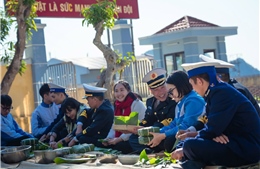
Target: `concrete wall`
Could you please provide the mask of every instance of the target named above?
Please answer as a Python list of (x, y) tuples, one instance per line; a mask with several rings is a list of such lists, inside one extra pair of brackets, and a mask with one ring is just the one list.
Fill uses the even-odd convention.
[[(34, 99), (33, 86), (32, 73), (31, 64), (27, 64), (27, 68), (24, 74), (21, 76), (17, 74), (13, 83), (10, 90), (9, 94), (12, 98), (13, 102), (13, 110), (11, 110), (11, 113), (16, 121), (20, 126), (22, 129), (28, 132), (31, 132), (31, 123), (30, 121), (32, 112), (34, 111)], [(5, 65), (1, 65), (1, 81), (7, 70)]]

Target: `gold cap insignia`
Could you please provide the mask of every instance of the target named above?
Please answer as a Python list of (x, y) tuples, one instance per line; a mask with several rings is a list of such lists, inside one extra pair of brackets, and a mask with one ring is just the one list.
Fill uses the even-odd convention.
[(152, 73), (150, 77), (151, 77), (151, 80), (153, 80), (159, 76), (155, 73)]

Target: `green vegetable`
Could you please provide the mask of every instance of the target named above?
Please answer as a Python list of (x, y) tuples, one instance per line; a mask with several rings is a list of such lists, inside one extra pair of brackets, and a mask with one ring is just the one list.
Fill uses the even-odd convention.
[(62, 143), (58, 143), (57, 146), (58, 148), (62, 148), (63, 147)]
[(39, 141), (37, 145), (36, 146), (36, 150), (45, 150), (50, 149), (52, 148), (48, 145), (40, 141)]
[(98, 139), (99, 142), (103, 143), (107, 143), (109, 141), (105, 139)]
[(144, 148), (140, 154), (140, 156), (139, 161), (143, 162), (144, 161), (148, 161), (149, 159), (146, 153), (145, 149)]
[(129, 116), (115, 116), (114, 119), (114, 124), (119, 125), (138, 125), (138, 112), (131, 112)]
[(112, 148), (107, 148), (95, 147), (94, 150), (95, 151), (103, 152), (105, 154), (121, 154), (121, 151), (110, 149)]

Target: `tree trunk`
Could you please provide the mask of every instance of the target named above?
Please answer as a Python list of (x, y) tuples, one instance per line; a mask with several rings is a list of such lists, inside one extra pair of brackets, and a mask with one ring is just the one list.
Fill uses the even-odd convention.
[[(108, 89), (107, 90), (105, 97), (111, 101), (109, 102), (113, 102), (114, 100), (113, 93), (113, 89), (114, 83), (113, 78), (116, 72), (125, 68), (125, 62), (123, 59), (118, 65), (116, 62), (119, 57), (112, 49), (102, 43), (101, 38), (101, 37), (103, 34), (104, 29), (103, 26), (103, 21), (100, 21), (95, 27), (96, 33), (95, 37), (93, 41), (94, 45), (98, 47), (102, 52), (105, 59), (106, 59), (107, 67), (105, 73), (105, 78), (104, 88)], [(96, 84), (101, 86), (102, 82), (100, 82)]]
[(26, 5), (23, 5), (23, 0), (19, 0), (18, 4), (18, 8), (16, 14), (15, 14), (17, 21), (18, 26), (17, 31), (17, 41), (15, 45), (15, 53), (12, 61), (7, 71), (2, 80), (1, 85), (1, 93), (4, 94), (8, 94), (10, 90), (12, 84), (16, 76), (19, 71), (23, 57), (23, 53), (25, 48), (26, 38), (26, 28), (27, 30), (26, 22), (26, 18), (30, 15), (31, 7)]

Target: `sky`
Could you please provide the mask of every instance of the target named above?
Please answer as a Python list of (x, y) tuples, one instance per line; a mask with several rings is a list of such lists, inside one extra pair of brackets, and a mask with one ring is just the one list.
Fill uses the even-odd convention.
[[(134, 39), (135, 55), (140, 55), (144, 53), (148, 50), (152, 49), (151, 45), (140, 46), (138, 38), (151, 35), (184, 16), (187, 15), (221, 26), (226, 27), (234, 26), (238, 27), (238, 34), (236, 35), (226, 37), (226, 46), (228, 61), (233, 60), (239, 57), (243, 58), (247, 63), (260, 70), (259, 43), (259, 0), (253, 0), (181, 0), (138, 0), (139, 12), (139, 19), (133, 19), (133, 31)], [(88, 57), (103, 57), (102, 53), (97, 48), (92, 42), (95, 34), (94, 28), (91, 26), (82, 26), (82, 19), (54, 18), (39, 18), (46, 26), (44, 30), (47, 59), (54, 58), (59, 58)], [(107, 35), (105, 30), (102, 40), (106, 45), (107, 41)]]

